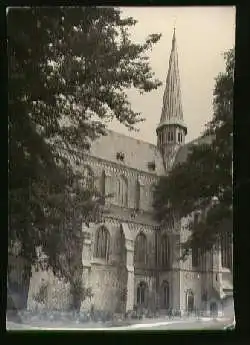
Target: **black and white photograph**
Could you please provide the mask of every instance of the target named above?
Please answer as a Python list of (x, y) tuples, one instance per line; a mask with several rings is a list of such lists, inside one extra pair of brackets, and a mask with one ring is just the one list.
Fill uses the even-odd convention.
[(174, 7), (146, 6), (114, 7), (108, 6), (56, 7), (9, 7), (6, 11), (7, 34), (9, 163), (8, 170), (8, 252), (6, 330), (99, 330), (103, 331), (188, 330), (230, 330), (235, 328), (233, 285), (233, 107), (235, 52), (235, 7)]

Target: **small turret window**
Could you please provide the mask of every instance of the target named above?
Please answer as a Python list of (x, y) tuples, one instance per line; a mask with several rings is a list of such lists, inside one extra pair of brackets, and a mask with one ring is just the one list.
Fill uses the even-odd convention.
[(172, 141), (171, 140), (171, 134), (172, 133), (168, 132), (168, 142)]
[(174, 139), (174, 136), (172, 131), (171, 133), (171, 141), (175, 140)]

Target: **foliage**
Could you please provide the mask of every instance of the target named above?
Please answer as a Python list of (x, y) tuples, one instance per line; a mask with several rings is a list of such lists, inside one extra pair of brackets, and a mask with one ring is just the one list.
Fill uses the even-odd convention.
[[(110, 7), (77, 7), (29, 8), (10, 8), (7, 15), (7, 31), (9, 64), (8, 68), (9, 82), (9, 209), (10, 218), (8, 235), (11, 243), (18, 240), (22, 245), (22, 256), (34, 263), (37, 257), (35, 248), (40, 245), (48, 257), (48, 265), (58, 274), (70, 279), (75, 268), (71, 261), (80, 262), (80, 255), (75, 249), (78, 244), (80, 251), (81, 226), (82, 222), (99, 221), (104, 196), (94, 189), (83, 188), (78, 182), (82, 177), (76, 173), (75, 164), (84, 165), (84, 155), (88, 150), (92, 141), (100, 135), (105, 135), (105, 130), (108, 122), (115, 118), (131, 130), (136, 128), (136, 124), (143, 120), (140, 114), (133, 111), (126, 95), (125, 89), (133, 87), (140, 92), (148, 92), (158, 87), (161, 83), (156, 79), (150, 67), (146, 53), (161, 37), (157, 34), (151, 34), (143, 44), (135, 44), (130, 40), (129, 29), (137, 23), (131, 18), (121, 18), (121, 10)], [(67, 270), (72, 273), (66, 275)], [(69, 264), (63, 266), (62, 262)]]
[[(209, 249), (215, 244), (220, 236), (225, 233), (232, 233), (232, 157), (233, 113), (233, 91), (234, 69), (234, 50), (232, 49), (225, 54), (226, 70), (224, 73), (220, 73), (216, 79), (214, 94), (214, 114), (212, 120), (208, 123), (205, 131), (202, 137), (189, 145), (190, 150), (185, 162), (176, 164), (167, 176), (161, 178), (155, 189), (154, 197), (155, 195), (154, 206), (156, 219), (164, 224), (168, 223), (171, 218), (178, 220), (186, 216), (189, 220), (187, 223), (190, 230), (192, 230), (192, 234), (183, 246), (187, 250), (192, 247), (203, 248)], [(201, 211), (201, 216), (196, 227), (191, 216), (196, 211)]]

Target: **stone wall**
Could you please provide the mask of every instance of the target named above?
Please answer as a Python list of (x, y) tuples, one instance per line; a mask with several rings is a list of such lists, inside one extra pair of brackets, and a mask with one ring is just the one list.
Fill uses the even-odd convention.
[[(69, 308), (70, 302), (69, 284), (67, 284), (63, 281), (54, 276), (53, 272), (51, 270), (45, 271), (39, 270), (37, 271), (33, 266), (32, 270), (32, 274), (30, 282), (30, 286), (29, 290), (27, 308), (29, 310), (33, 310), (41, 307), (52, 310), (66, 310)], [(48, 286), (47, 291), (47, 297), (44, 304), (40, 304), (35, 301), (34, 296), (38, 294), (40, 287), (44, 282)]]
[(119, 309), (120, 297), (120, 292), (123, 287), (122, 283), (123, 283), (120, 279), (119, 273), (117, 267), (92, 265), (91, 269), (90, 280), (90, 284), (92, 288), (93, 297), (90, 303), (94, 305), (95, 309), (102, 310), (111, 311), (115, 311)]
[[(127, 207), (132, 209), (137, 208), (136, 197), (136, 193), (137, 185), (139, 182), (140, 190), (140, 196), (139, 209), (146, 211), (152, 211), (152, 193), (151, 191), (153, 183), (154, 185), (157, 181), (157, 176), (149, 173), (143, 172), (138, 171), (131, 169), (123, 164), (118, 164), (114, 165), (109, 162), (105, 161), (101, 161), (90, 156), (86, 156), (85, 161), (85, 165), (88, 165), (92, 169), (95, 179), (95, 185), (97, 189), (102, 190), (103, 178), (103, 174), (104, 172), (105, 193), (107, 194), (111, 193), (114, 194), (114, 198), (107, 199), (107, 203), (118, 205), (119, 204), (115, 196), (117, 186), (116, 181), (120, 176), (124, 176), (127, 181), (127, 186), (128, 202)], [(81, 172), (82, 167), (76, 166), (75, 169)]]
[[(111, 206), (112, 212), (99, 224), (92, 224), (87, 230), (89, 237), (86, 243), (84, 241), (83, 258), (84, 264), (83, 281), (92, 288), (93, 298), (84, 302), (82, 307), (90, 308), (92, 303), (96, 309), (103, 310), (117, 311), (121, 309), (121, 292), (127, 285), (129, 279), (130, 290), (134, 290), (134, 296), (129, 298), (129, 308), (136, 304), (137, 286), (142, 280), (148, 285), (148, 299), (150, 307), (155, 308), (157, 279), (156, 262), (156, 231), (159, 231), (150, 214), (152, 207), (151, 203), (152, 199), (151, 187), (157, 180), (157, 176), (130, 169), (122, 164), (113, 164), (90, 157), (86, 157), (86, 165), (90, 166), (95, 177), (95, 185), (99, 190), (103, 189), (103, 178), (105, 174), (105, 194), (115, 192), (115, 179), (119, 176), (123, 176), (127, 179), (128, 187), (128, 202), (127, 207)], [(169, 282), (170, 292), (170, 304), (172, 308), (186, 308), (186, 290), (191, 289), (194, 294), (196, 307), (201, 306), (201, 296), (205, 286), (215, 285), (220, 290), (220, 274), (215, 281), (216, 274), (203, 276), (193, 271), (191, 254), (185, 262), (178, 260), (181, 254), (179, 242), (184, 242), (190, 234), (186, 226), (191, 217), (187, 217), (175, 224), (175, 229), (165, 229), (169, 237), (170, 247), (170, 269), (159, 273), (159, 287), (164, 279)], [(33, 272), (29, 298), (38, 290), (42, 278), (48, 281), (50, 286), (48, 293), (49, 307), (62, 308), (63, 303), (65, 309), (69, 302), (69, 298), (66, 286), (54, 278), (51, 272)], [(107, 260), (95, 258), (95, 246), (96, 232), (101, 225), (105, 226), (109, 232), (110, 236), (109, 254)], [(133, 256), (134, 244), (136, 237), (141, 231), (147, 238), (147, 260), (145, 264), (134, 267)], [(140, 187), (140, 209), (136, 217), (131, 219), (131, 212), (136, 206), (136, 187), (138, 183)], [(121, 225), (125, 221), (129, 232), (129, 238), (126, 243), (121, 232)], [(217, 268), (219, 264), (219, 257), (215, 255), (213, 259), (213, 269)], [(125, 246), (129, 244), (131, 248), (128, 255)], [(109, 199), (107, 204), (117, 201)]]

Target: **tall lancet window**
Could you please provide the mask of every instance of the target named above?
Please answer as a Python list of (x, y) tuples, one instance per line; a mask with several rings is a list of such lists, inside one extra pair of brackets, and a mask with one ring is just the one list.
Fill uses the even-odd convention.
[(140, 183), (137, 179), (136, 183), (135, 196), (135, 207), (138, 211), (140, 208), (140, 198), (141, 196), (140, 197), (141, 192), (140, 194), (141, 185), (140, 187)]
[(135, 263), (140, 264), (146, 264), (147, 247), (147, 243), (146, 236), (142, 233), (141, 233), (136, 237), (135, 246), (135, 257), (134, 259)]
[(145, 305), (146, 303), (146, 298), (147, 286), (145, 282), (140, 282), (137, 287), (137, 304), (140, 305)]
[(154, 199), (154, 194), (155, 186), (153, 185), (152, 184), (149, 188), (149, 206), (150, 208), (153, 207)]
[(100, 193), (101, 191), (102, 196), (105, 196), (106, 190), (105, 192), (105, 187), (106, 177), (105, 172), (103, 169), (101, 176), (100, 189)]
[(178, 132), (178, 143), (182, 143), (182, 133)]
[(121, 176), (117, 178), (116, 183), (116, 203), (120, 206), (122, 206), (127, 207), (128, 203), (128, 184), (127, 179), (123, 176)]
[(206, 271), (207, 269), (207, 251), (203, 248), (201, 248), (200, 251), (200, 261), (201, 269), (202, 271)]
[(188, 312), (192, 312), (194, 309), (194, 295), (192, 290), (188, 290), (186, 293), (186, 309)]
[(97, 230), (96, 234), (95, 243), (95, 257), (103, 259), (108, 260), (109, 248), (110, 239), (110, 235), (107, 229), (103, 226), (102, 226)]
[(83, 168), (82, 177), (79, 182), (80, 182), (81, 187), (88, 190), (93, 190), (94, 186), (94, 174), (92, 170), (89, 166), (86, 166)]
[(118, 198), (119, 201), (117, 202), (122, 206), (128, 207), (128, 183), (127, 179), (123, 176), (122, 175), (119, 179), (119, 183), (118, 192), (119, 193)]
[(222, 267), (231, 269), (232, 267), (232, 247), (231, 240), (229, 234), (225, 233), (223, 233), (221, 237), (221, 261)]
[(161, 262), (162, 266), (166, 268), (169, 267), (170, 254), (169, 241), (168, 236), (165, 234), (164, 234), (161, 239)]
[[(192, 266), (194, 267), (198, 267), (199, 265), (199, 249), (195, 246), (193, 246), (192, 249)], [(199, 218), (199, 214), (197, 213), (194, 214), (193, 226), (194, 228), (198, 226)]]
[(169, 308), (169, 296), (170, 298), (169, 283), (167, 281), (163, 281), (162, 283), (161, 290), (161, 304), (162, 308), (167, 309)]

